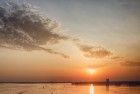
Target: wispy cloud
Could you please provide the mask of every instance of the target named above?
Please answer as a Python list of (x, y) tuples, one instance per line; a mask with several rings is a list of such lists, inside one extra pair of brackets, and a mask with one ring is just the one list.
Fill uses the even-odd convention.
[(137, 66), (139, 66), (140, 68), (140, 61), (125, 61), (120, 63), (122, 64), (120, 65), (132, 67)]
[(100, 47), (92, 46), (93, 45), (81, 44), (77, 43), (77, 45), (82, 52), (83, 52), (85, 57), (96, 58), (103, 58), (107, 56), (110, 56), (112, 53), (108, 50), (104, 48)]
[(113, 60), (117, 60), (124, 59), (124, 57), (118, 56), (114, 56), (110, 58)]
[(66, 58), (67, 57), (65, 54), (58, 52), (56, 52), (51, 49), (49, 49), (41, 47), (41, 45), (45, 45), (48, 42), (52, 43), (56, 43), (60, 41), (61, 40), (65, 40), (68, 38), (65, 36), (60, 35), (53, 31), (57, 26), (57, 24), (55, 22), (48, 18), (44, 17), (34, 10), (36, 10), (30, 5), (22, 4), (18, 4), (14, 2), (11, 2), (6, 0), (5, 2), (2, 1), (3, 4), (1, 4), (0, 9), (0, 43), (1, 47), (9, 48), (14, 49), (22, 49), (30, 51), (31, 50), (43, 50), (49, 52), (49, 53), (58, 54)]

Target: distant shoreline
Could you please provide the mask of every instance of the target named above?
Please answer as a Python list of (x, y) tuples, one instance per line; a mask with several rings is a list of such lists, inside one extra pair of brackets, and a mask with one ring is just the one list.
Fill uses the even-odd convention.
[[(69, 83), (73, 85), (84, 85), (88, 84), (101, 85), (106, 85), (106, 81), (94, 81), (92, 82), (0, 82), (0, 84), (4, 83), (8, 83), (11, 84), (9, 83), (13, 84), (11, 83), (20, 84), (36, 84), (47, 83), (51, 84), (60, 83)], [(111, 81), (110, 80), (109, 85), (122, 86), (122, 85), (129, 86), (140, 86), (140, 81)]]

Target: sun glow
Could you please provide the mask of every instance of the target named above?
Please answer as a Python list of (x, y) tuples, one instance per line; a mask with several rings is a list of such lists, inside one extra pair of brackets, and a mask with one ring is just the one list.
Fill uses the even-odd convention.
[(89, 74), (93, 74), (97, 71), (96, 70), (92, 68), (88, 68), (87, 70)]

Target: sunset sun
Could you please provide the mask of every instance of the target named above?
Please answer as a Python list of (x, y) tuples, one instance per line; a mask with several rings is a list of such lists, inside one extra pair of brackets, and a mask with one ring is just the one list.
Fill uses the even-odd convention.
[(88, 68), (87, 71), (88, 73), (92, 75), (93, 74), (97, 71), (96, 70), (92, 68)]

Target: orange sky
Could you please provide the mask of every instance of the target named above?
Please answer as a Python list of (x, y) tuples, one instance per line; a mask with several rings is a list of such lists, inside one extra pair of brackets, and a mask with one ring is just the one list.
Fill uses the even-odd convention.
[[(140, 46), (139, 42), (140, 40), (140, 25), (139, 27), (140, 19), (139, 21), (140, 16), (139, 9), (140, 2), (128, 0), (128, 1), (111, 0), (107, 0), (107, 2), (102, 1), (100, 2), (92, 0), (84, 1), (85, 0), (78, 1), (60, 0), (59, 2), (56, 0), (42, 0), (38, 2), (37, 0), (31, 0), (26, 3), (31, 3), (31, 8), (30, 6), (29, 9), (32, 13), (25, 9), (26, 12), (21, 15), (13, 16), (13, 19), (9, 19), (5, 17), (5, 19), (8, 19), (7, 24), (1, 17), (0, 20), (0, 81), (100, 81), (109, 78), (112, 80), (140, 80), (140, 52), (139, 54)], [(0, 6), (1, 7), (9, 7), (4, 5), (4, 0), (2, 0)], [(88, 69), (92, 69), (95, 71), (92, 75)], [(24, 9), (20, 4), (25, 2), (19, 2), (19, 8)], [(24, 19), (25, 13), (29, 18)], [(35, 10), (32, 6), (36, 6), (37, 10)], [(18, 8), (17, 10), (12, 10), (18, 13)], [(8, 26), (3, 27), (4, 23)], [(47, 21), (45, 17), (49, 17)], [(19, 20), (20, 17), (23, 21)], [(30, 14), (34, 16), (30, 16)], [(13, 20), (15, 16), (15, 20)]]

